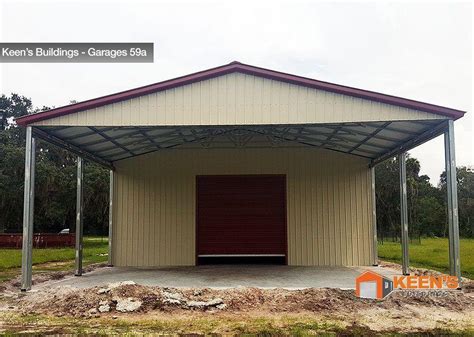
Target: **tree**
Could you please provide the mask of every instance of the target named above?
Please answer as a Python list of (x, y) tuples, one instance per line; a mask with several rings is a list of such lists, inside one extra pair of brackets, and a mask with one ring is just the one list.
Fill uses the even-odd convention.
[[(474, 169), (471, 167), (466, 167), (457, 167), (458, 201), (459, 227), (461, 236), (471, 237), (474, 236)], [(441, 174), (439, 187), (445, 197), (447, 195), (446, 190), (446, 173), (445, 171)], [(446, 227), (445, 231), (447, 231)]]
[(445, 236), (444, 229), (444, 224), (446, 223), (445, 206), (445, 200), (442, 191), (438, 188), (432, 185), (428, 176), (424, 175), (420, 177), (418, 184), (419, 196), (417, 208), (418, 208), (418, 219), (420, 231), (421, 234), (427, 236)]
[[(428, 176), (420, 174), (420, 164), (418, 160), (408, 156), (406, 164), (407, 170), (407, 191), (409, 230), (410, 238), (425, 236), (446, 236), (446, 189), (442, 187), (436, 187), (431, 184)], [(376, 192), (378, 233), (381, 238), (385, 236), (399, 238), (401, 230), (400, 225), (400, 209), (399, 166), (397, 160), (391, 159), (379, 165), (376, 169)], [(460, 197), (459, 210), (466, 222), (470, 224), (471, 231), (463, 230), (462, 235), (472, 236), (472, 214), (468, 205), (472, 200), (472, 194), (470, 201), (464, 201), (464, 197)], [(459, 194), (464, 196), (472, 192), (472, 181), (462, 172), (463, 181), (465, 186), (459, 186)], [(463, 216), (467, 211), (470, 215)], [(465, 227), (469, 227), (469, 225), (463, 225)]]
[[(35, 232), (57, 232), (64, 228), (75, 229), (76, 168), (77, 156), (65, 150), (38, 139), (36, 149), (35, 205), (34, 228)], [(7, 123), (0, 131), (0, 232), (21, 232), (22, 226), (24, 171), (24, 165), (25, 129), (16, 126), (12, 119), (25, 115), (44, 110), (49, 108), (34, 109), (31, 100), (23, 96), (13, 94), (8, 97), (3, 94), (0, 98), (0, 109), (6, 112)], [(108, 170), (93, 163), (86, 162), (84, 173), (84, 208), (85, 212), (84, 229), (86, 233), (107, 234), (108, 218)]]
[(24, 146), (25, 133), (24, 129), (12, 126), (12, 119), (18, 117), (34, 112), (33, 111), (31, 100), (23, 96), (12, 94), (9, 98), (4, 95), (0, 96), (0, 110), (4, 112), (6, 121), (0, 130), (0, 232), (10, 229), (17, 231), (21, 230), (22, 212), (22, 208), (17, 206), (23, 204), (23, 194)]
[(377, 166), (375, 171), (376, 177), (376, 196), (377, 218), (377, 225), (378, 235), (381, 239), (385, 236), (394, 237), (394, 236), (398, 237), (400, 225), (399, 200), (399, 186), (398, 188), (399, 177), (397, 161), (394, 159), (390, 159)]

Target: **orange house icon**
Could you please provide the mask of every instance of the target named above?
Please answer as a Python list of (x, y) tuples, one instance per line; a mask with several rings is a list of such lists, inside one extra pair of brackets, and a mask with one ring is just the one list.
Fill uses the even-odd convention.
[(393, 289), (393, 281), (377, 273), (371, 271), (367, 271), (359, 275), (356, 279), (356, 295), (361, 298), (381, 299), (388, 295)]

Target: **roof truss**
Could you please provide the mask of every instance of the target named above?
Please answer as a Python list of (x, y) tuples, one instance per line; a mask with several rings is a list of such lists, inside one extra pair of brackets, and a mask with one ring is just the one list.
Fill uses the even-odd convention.
[(308, 146), (340, 152), (369, 159), (372, 166), (399, 153), (408, 150), (444, 132), (446, 124), (445, 120), (434, 120), (430, 121), (404, 121), (330, 124), (278, 125), (253, 125), (157, 127), (153, 126), (111, 127), (76, 126), (72, 127), (33, 127), (34, 134), (39, 137), (112, 169), (114, 162), (152, 152), (175, 148), (199, 147), (210, 148), (268, 147), (289, 146)]

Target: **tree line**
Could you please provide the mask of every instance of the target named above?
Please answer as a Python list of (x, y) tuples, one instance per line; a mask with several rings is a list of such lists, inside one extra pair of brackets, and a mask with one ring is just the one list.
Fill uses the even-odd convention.
[[(76, 175), (76, 155), (38, 139), (36, 150), (35, 215), (34, 220), (35, 232), (58, 232), (66, 227), (74, 231), (75, 223)], [(14, 118), (48, 109), (48, 107), (35, 108), (29, 98), (16, 94), (2, 95), (0, 99), (0, 112), (4, 112), (4, 121), (0, 127), (0, 233), (17, 233), (22, 231), (25, 129), (15, 125)], [(420, 164), (417, 159), (409, 157), (407, 161), (407, 179), (409, 222), (409, 229), (412, 236), (432, 236), (447, 237), (446, 192), (446, 173), (441, 174), (438, 186), (431, 185), (428, 175), (420, 175)], [(378, 237), (400, 237), (399, 184), (398, 163), (393, 159), (385, 162), (376, 167), (376, 192)], [(108, 170), (94, 163), (85, 161), (84, 178), (84, 230), (86, 234), (106, 235), (108, 223), (108, 188), (109, 180)], [(460, 235), (466, 237), (474, 237), (474, 173), (472, 168), (457, 167)]]
[[(45, 232), (55, 233), (66, 228), (75, 229), (76, 183), (76, 166), (77, 156), (67, 151), (41, 140), (37, 138), (36, 148), (35, 201), (34, 228), (35, 232)], [(1, 95), (0, 100), (0, 111), (4, 111), (6, 119), (0, 129), (0, 232), (13, 233), (22, 232), (25, 142), (25, 128), (14, 126), (13, 118), (49, 109), (48, 107), (34, 108), (30, 99), (15, 93), (9, 96)], [(109, 175), (108, 170), (94, 163), (85, 161), (84, 174), (84, 230), (85, 234), (106, 235), (108, 224), (108, 209)]]
[[(406, 163), (409, 235), (412, 238), (425, 236), (432, 237), (448, 237), (447, 208), (446, 172), (441, 173), (437, 187), (430, 184), (430, 178), (426, 175), (420, 175), (420, 164), (418, 160), (408, 156)], [(379, 240), (385, 237), (394, 238), (400, 238), (400, 199), (399, 176), (399, 166), (396, 159), (390, 159), (376, 167), (376, 186), (377, 226)], [(459, 227), (461, 237), (474, 237), (474, 169), (466, 167), (457, 167), (458, 197)]]

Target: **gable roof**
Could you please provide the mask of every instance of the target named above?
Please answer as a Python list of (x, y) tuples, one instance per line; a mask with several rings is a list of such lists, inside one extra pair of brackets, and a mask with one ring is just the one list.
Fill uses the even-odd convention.
[(228, 64), (194, 73), (188, 75), (125, 91), (100, 97), (69, 105), (21, 117), (16, 120), (17, 124), (24, 126), (43, 120), (57, 117), (126, 100), (137, 97), (182, 86), (201, 81), (236, 72), (242, 73), (310, 88), (317, 89), (393, 105), (427, 112), (448, 117), (453, 119), (457, 119), (463, 116), (465, 112), (463, 111), (432, 104), (380, 93), (336, 84), (253, 66), (234, 61)]
[(390, 279), (384, 275), (378, 273), (370, 270), (366, 270), (368, 271), (365, 271), (358, 276), (356, 278), (356, 282), (361, 282), (366, 281), (370, 279), (385, 279), (390, 281)]

